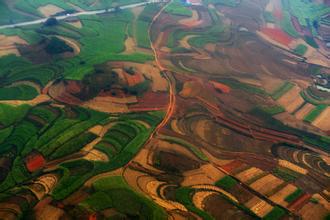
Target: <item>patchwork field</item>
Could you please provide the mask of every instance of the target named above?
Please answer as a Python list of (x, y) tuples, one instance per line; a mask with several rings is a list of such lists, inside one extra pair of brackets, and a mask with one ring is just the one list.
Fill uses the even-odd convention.
[(330, 137), (329, 52), (329, 3), (325, 1), (283, 0), (227, 0), (183, 1), (179, 0), (143, 2), (134, 0), (14, 0), (0, 2), (0, 219), (146, 219), (150, 220), (169, 219), (261, 219), (270, 220), (293, 219), (310, 219), (323, 220), (329, 218)]

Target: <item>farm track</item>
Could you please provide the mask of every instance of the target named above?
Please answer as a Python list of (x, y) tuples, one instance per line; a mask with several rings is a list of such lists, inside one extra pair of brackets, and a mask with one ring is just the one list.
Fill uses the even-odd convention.
[[(95, 15), (113, 12), (115, 12), (116, 9), (115, 8), (111, 8), (109, 9), (96, 10), (90, 11), (86, 11), (78, 12), (61, 16), (57, 16), (53, 17), (56, 18), (58, 20), (64, 20), (68, 18), (77, 16), (86, 15)], [(1, 24), (0, 29), (13, 28), (27, 26), (38, 24), (41, 24), (47, 21), (48, 17), (40, 19), (39, 19), (32, 21), (22, 22), (14, 24), (2, 25)], [(126, 5), (120, 7), (121, 10), (125, 9), (129, 9), (142, 6), (148, 4), (152, 3), (148, 1), (146, 1), (144, 2)]]

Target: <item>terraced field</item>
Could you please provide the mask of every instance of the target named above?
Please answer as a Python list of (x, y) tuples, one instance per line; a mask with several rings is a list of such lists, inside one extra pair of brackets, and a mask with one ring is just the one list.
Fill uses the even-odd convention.
[[(167, 219), (329, 219), (330, 136), (330, 96), (328, 92), (329, 66), (327, 39), (329, 3), (325, 1), (281, 0), (207, 0), (182, 1), (176, 0), (143, 2), (135, 0), (16, 0), (0, 2), (0, 219), (146, 219), (150, 220)], [(19, 23), (25, 21), (36, 21), (31, 23)]]

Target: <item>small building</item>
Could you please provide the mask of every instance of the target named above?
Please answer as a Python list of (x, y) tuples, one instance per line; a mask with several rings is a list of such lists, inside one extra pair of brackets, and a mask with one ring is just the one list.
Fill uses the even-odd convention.
[(186, 0), (186, 2), (185, 0), (186, 4), (193, 5), (194, 6), (198, 6), (202, 5), (202, 1), (200, 0)]

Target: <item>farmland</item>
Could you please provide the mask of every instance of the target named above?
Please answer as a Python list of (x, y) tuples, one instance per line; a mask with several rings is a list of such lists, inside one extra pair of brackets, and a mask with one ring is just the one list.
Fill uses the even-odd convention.
[(16, 0), (0, 2), (0, 219), (146, 219), (150, 220), (167, 219), (326, 219), (329, 213), (330, 137), (329, 119), (330, 115), (329, 74), (328, 21), (329, 3), (325, 1), (281, 0), (204, 0), (185, 1), (177, 0), (143, 2), (135, 0)]

